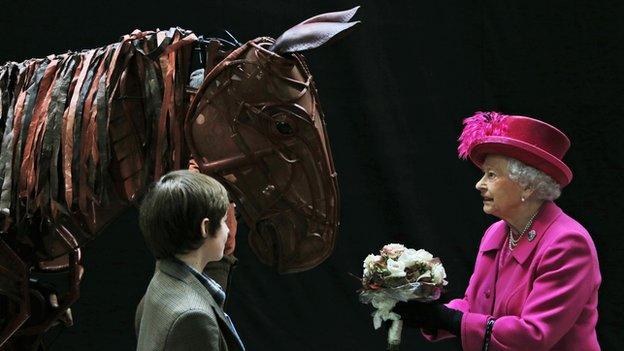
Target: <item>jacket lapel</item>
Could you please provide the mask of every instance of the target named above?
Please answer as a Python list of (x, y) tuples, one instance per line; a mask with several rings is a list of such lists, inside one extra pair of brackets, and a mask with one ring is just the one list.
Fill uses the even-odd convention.
[(225, 330), (224, 335), (227, 345), (229, 350), (245, 350), (239, 335), (236, 331), (232, 329), (232, 325), (231, 323), (224, 314), (223, 310), (215, 304), (212, 306), (215, 313), (218, 317), (220, 326)]

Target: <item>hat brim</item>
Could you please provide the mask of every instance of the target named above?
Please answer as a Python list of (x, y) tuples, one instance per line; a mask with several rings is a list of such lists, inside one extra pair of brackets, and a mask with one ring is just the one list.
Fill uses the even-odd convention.
[(488, 154), (498, 154), (516, 159), (549, 175), (563, 188), (571, 182), (573, 176), (572, 172), (568, 166), (556, 157), (533, 145), (519, 140), (496, 136), (490, 136), (480, 141), (469, 150), (469, 157), (474, 164), (481, 168), (485, 159)]

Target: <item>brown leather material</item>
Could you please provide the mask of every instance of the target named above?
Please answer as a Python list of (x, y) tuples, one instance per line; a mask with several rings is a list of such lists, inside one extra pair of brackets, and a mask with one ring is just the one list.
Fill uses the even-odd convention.
[(49, 105), (52, 93), (52, 85), (57, 68), (58, 63), (58, 59), (52, 59), (47, 66), (40, 83), (35, 102), (35, 106), (31, 122), (27, 130), (24, 148), (24, 157), (20, 167), (22, 171), (19, 183), (19, 196), (22, 197), (30, 198), (34, 188), (36, 172), (36, 157), (37, 145), (44, 127), (45, 121), (45, 114)]
[(92, 190), (87, 183), (87, 177), (93, 175), (93, 169), (89, 167), (89, 159), (93, 152), (94, 135), (96, 126), (94, 119), (97, 112), (97, 106), (94, 110), (93, 104), (97, 92), (100, 86), (100, 79), (107, 66), (106, 58), (110, 52), (110, 47), (103, 50), (100, 61), (95, 69), (91, 84), (86, 96), (82, 118), (82, 128), (80, 140), (79, 172), (78, 204), (81, 212), (84, 216), (93, 215), (89, 206), (88, 199), (92, 194)]
[(144, 186), (148, 176), (149, 166), (145, 162), (150, 153), (145, 150), (152, 150), (148, 144), (149, 134), (146, 130), (150, 130), (153, 123), (149, 120), (155, 119), (154, 115), (155, 105), (160, 106), (159, 90), (149, 89), (158, 86), (158, 81), (155, 77), (154, 62), (140, 54), (132, 55), (131, 60), (126, 59), (123, 71), (110, 100), (110, 118), (109, 127), (112, 155), (114, 155), (111, 161), (116, 167), (122, 182), (121, 186), (124, 200), (135, 201), (137, 195)]
[(98, 108), (98, 137), (97, 135), (99, 153), (98, 158), (99, 167), (98, 172), (98, 176), (101, 180), (96, 194), (100, 197), (106, 194), (106, 187), (110, 187), (111, 182), (109, 173), (111, 145), (109, 144), (110, 122), (112, 114), (113, 99), (119, 87), (120, 78), (133, 56), (133, 52), (129, 51), (131, 35), (126, 35), (116, 47), (110, 63), (111, 71), (107, 76), (105, 90), (109, 94), (108, 102), (103, 99), (99, 99)]
[(68, 109), (63, 119), (64, 123), (62, 135), (63, 145), (62, 153), (63, 165), (63, 171), (65, 191), (65, 201), (68, 209), (72, 209), (74, 188), (72, 163), (73, 161), (74, 137), (75, 121), (81, 117), (77, 115), (79, 97), (88, 72), (91, 61), (96, 50), (90, 50), (83, 55), (80, 55), (80, 64), (76, 70), (76, 74), (72, 83), (73, 88), (71, 90), (72, 94)]
[(8, 62), (0, 74), (0, 146), (4, 138), (9, 116), (11, 116), (14, 99), (17, 80), (17, 76), (19, 71), (19, 65), (13, 62)]
[[(143, 152), (142, 158), (143, 163), (140, 175), (138, 170), (131, 174), (137, 174), (132, 179), (125, 177), (126, 180), (124, 184), (125, 188), (143, 185), (142, 181), (151, 181), (153, 178), (153, 171), (155, 168), (155, 161), (156, 155), (154, 146), (156, 141), (156, 137), (155, 133), (162, 104), (162, 96), (163, 92), (162, 81), (157, 70), (159, 66), (157, 63), (137, 54), (137, 76), (136, 89), (143, 92), (144, 99), (142, 100), (143, 112), (142, 118), (143, 123), (135, 123), (135, 126), (140, 126), (138, 135), (141, 139), (137, 141), (138, 150), (150, 150), (150, 152)], [(141, 188), (134, 187), (134, 190), (130, 190), (131, 195), (135, 197), (136, 191)]]
[[(13, 144), (14, 137), (13, 128), (16, 106), (21, 106), (23, 100), (20, 101), (21, 92), (25, 81), (26, 72), (29, 66), (25, 64), (8, 64), (5, 69), (12, 72), (10, 76), (18, 75), (12, 78), (13, 82), (6, 85), (6, 89), (10, 89), (5, 96), (10, 100), (10, 105), (7, 110), (7, 114), (2, 141), (2, 153), (0, 153), (0, 186), (2, 190), (0, 194), (0, 213), (6, 215), (10, 215), (10, 204), (11, 190), (10, 186), (11, 180), (11, 172)], [(10, 221), (10, 216), (6, 218)]]
[(182, 157), (184, 149), (183, 136), (183, 120), (186, 110), (185, 104), (187, 100), (185, 97), (186, 91), (185, 87), (188, 79), (188, 67), (190, 59), (190, 49), (189, 44), (196, 40), (195, 35), (189, 34), (184, 37), (181, 31), (177, 30), (166, 34), (171, 37), (169, 46), (178, 50), (172, 50), (168, 48), (163, 48), (163, 54), (159, 59), (160, 70), (163, 84), (162, 103), (160, 107), (155, 138), (154, 172), (153, 179), (158, 179), (167, 169), (179, 169), (182, 164)]
[[(140, 95), (141, 89), (137, 78), (129, 68), (122, 73), (119, 85), (118, 95), (111, 104), (109, 130), (111, 138), (111, 148), (122, 179), (124, 196), (126, 200), (133, 200), (136, 193), (143, 187), (146, 174), (145, 158), (142, 146), (145, 132), (143, 125), (133, 123), (133, 121), (129, 116), (138, 115), (137, 117), (144, 118), (143, 106), (142, 101), (132, 99), (128, 97)], [(136, 59), (139, 63), (141, 59), (139, 55)]]
[[(109, 47), (104, 57), (102, 73), (98, 72), (94, 86), (92, 110), (89, 122), (87, 157), (86, 165), (87, 167), (87, 196), (90, 197), (90, 201), (94, 202), (101, 206), (107, 205), (101, 201), (108, 201), (103, 183), (106, 178), (100, 171), (102, 162), (107, 162), (107, 156), (100, 160), (100, 155), (107, 153), (106, 146), (106, 142), (108, 130), (104, 129), (107, 123), (108, 115), (107, 117), (106, 84), (108, 71), (111, 58), (115, 49), (114, 45)], [(99, 151), (102, 147), (102, 153)]]
[(175, 58), (175, 53), (169, 53), (167, 58), (163, 57), (160, 58), (160, 66), (162, 74), (162, 78), (164, 87), (162, 103), (158, 120), (156, 135), (156, 143), (155, 148), (156, 152), (155, 157), (155, 168), (153, 178), (155, 181), (162, 175), (166, 166), (166, 153), (168, 145), (167, 140), (167, 123), (172, 109), (173, 89), (173, 81), (174, 65), (170, 63), (170, 59)]
[(189, 83), (190, 71), (189, 64), (191, 60), (192, 46), (187, 44), (197, 41), (197, 37), (191, 33), (173, 45), (179, 49), (176, 52), (176, 60), (172, 61), (176, 63), (176, 71), (174, 83), (174, 97), (173, 101), (175, 114), (170, 125), (172, 127), (173, 169), (180, 169), (188, 157), (188, 152), (184, 138), (184, 118), (185, 118), (189, 100), (186, 91), (186, 87)]
[(48, 111), (48, 121), (46, 130), (44, 136), (43, 146), (38, 161), (40, 169), (37, 183), (38, 189), (43, 195), (41, 206), (47, 207), (50, 200), (59, 198), (59, 178), (58, 167), (59, 155), (62, 138), (62, 121), (65, 115), (66, 107), (68, 98), (73, 90), (72, 85), (74, 73), (81, 60), (77, 57), (68, 57), (64, 62), (57, 79), (56, 83)]
[[(15, 189), (12, 193), (12, 202), (14, 206), (16, 218), (21, 218), (20, 212), (23, 211), (22, 206), (16, 205), (19, 197), (19, 184), (23, 171), (21, 167), (24, 147), (27, 141), (27, 135), (31, 122), (37, 99), (37, 94), (41, 81), (43, 78), (47, 67), (49, 63), (49, 59), (39, 60), (39, 64), (35, 70), (25, 94), (23, 110), (14, 124), (14, 131), (16, 140), (13, 151), (13, 161), (12, 182), (11, 187)], [(26, 200), (26, 209), (28, 206), (28, 197)]]
[(74, 191), (74, 196), (73, 201), (78, 204), (78, 209), (82, 215), (88, 218), (92, 213), (92, 208), (87, 208), (87, 193), (86, 184), (87, 156), (91, 151), (90, 147), (91, 117), (91, 111), (93, 100), (93, 96), (97, 87), (96, 77), (105, 55), (108, 50), (104, 47), (97, 50), (87, 71), (85, 81), (80, 91), (74, 92), (80, 94), (78, 100), (74, 130), (73, 131), (73, 141), (74, 145), (72, 159), (71, 163), (72, 173), (76, 175), (72, 180), (72, 184)]
[[(45, 131), (48, 126), (49, 108), (52, 101), (52, 97), (56, 90), (55, 90), (58, 77), (67, 55), (60, 55), (51, 60), (51, 64), (47, 68), (46, 72), (51, 71), (52, 77), (43, 102), (37, 106), (38, 122), (38, 128), (35, 135), (34, 149), (31, 149), (29, 157), (33, 160), (33, 168), (29, 164), (30, 173), (27, 178), (27, 193), (31, 194), (39, 201), (39, 197), (37, 197), (38, 176), (41, 169), (41, 165), (38, 161), (41, 154), (44, 140)], [(39, 202), (34, 207), (40, 207), (41, 203)], [(43, 91), (41, 87), (38, 94), (42, 94)]]
[(301, 56), (285, 58), (267, 50), (273, 42), (270, 38), (259, 38), (234, 51), (209, 73), (192, 103), (187, 116), (186, 129), (192, 155), (197, 160), (201, 172), (215, 177), (224, 183), (239, 201), (239, 210), (252, 230), (249, 239), (250, 246), (263, 263), (275, 266), (282, 273), (307, 270), (321, 263), (333, 250), (338, 220), (338, 189), (322, 115), (311, 76)]

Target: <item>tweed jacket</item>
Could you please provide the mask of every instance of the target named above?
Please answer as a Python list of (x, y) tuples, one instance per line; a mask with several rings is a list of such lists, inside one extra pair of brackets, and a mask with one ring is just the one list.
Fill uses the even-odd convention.
[(137, 311), (135, 323), (138, 327), (138, 341), (137, 350), (142, 351), (206, 350), (225, 351), (238, 351), (240, 348), (233, 331), (229, 325), (221, 307), (215, 301), (209, 292), (195, 276), (181, 265), (171, 260), (159, 260), (156, 264), (156, 269), (142, 302)]
[[(531, 227), (535, 231), (531, 241), (524, 237), (499, 268), (499, 258), (508, 233), (507, 224), (502, 221), (494, 223), (483, 236), (478, 253), (474, 271), (464, 297), (447, 303), (448, 307), (460, 310), (464, 313), (461, 324), (461, 338), (463, 351), (482, 351), (486, 323), (489, 318), (496, 318), (492, 332), (489, 350), (523, 350), (540, 351), (544, 350), (589, 351), (600, 350), (596, 334), (598, 291), (601, 281), (597, 254), (593, 241), (584, 227), (567, 215), (552, 202), (546, 202)], [(430, 341), (452, 336), (440, 329), (436, 336), (422, 332)]]

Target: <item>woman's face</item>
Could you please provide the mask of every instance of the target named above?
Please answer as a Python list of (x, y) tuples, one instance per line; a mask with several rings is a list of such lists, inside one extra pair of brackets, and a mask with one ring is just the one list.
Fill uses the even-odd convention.
[[(210, 261), (219, 261), (223, 256), (225, 246), (229, 233), (229, 229), (226, 223), (227, 213), (220, 221), (218, 229), (216, 231), (214, 237), (208, 234), (204, 243), (205, 252)], [(209, 225), (207, 217), (203, 223), (205, 230), (209, 230)]]
[(508, 219), (518, 208), (521, 204), (522, 195), (523, 191), (519, 184), (509, 179), (508, 175), (507, 166), (508, 160), (500, 155), (488, 155), (483, 163), (482, 170), (484, 174), (482, 178), (476, 183), (476, 188), (480, 193), (483, 198), (483, 211), (502, 219)]

